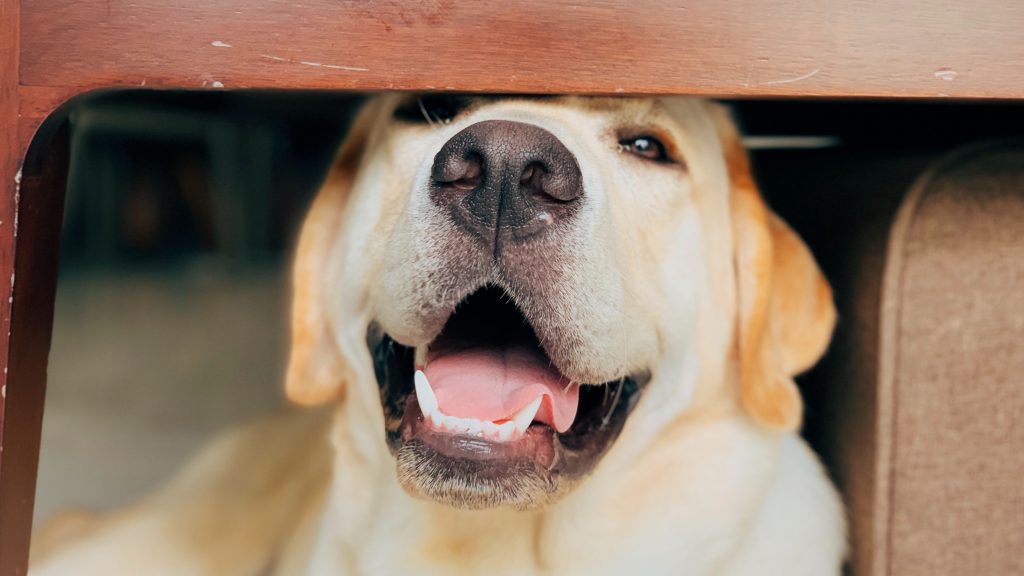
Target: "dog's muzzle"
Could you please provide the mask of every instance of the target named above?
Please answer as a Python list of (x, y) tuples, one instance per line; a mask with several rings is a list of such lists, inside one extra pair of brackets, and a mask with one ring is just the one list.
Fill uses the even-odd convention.
[[(536, 125), (506, 120), (487, 120), (467, 126), (444, 143), (433, 158), (427, 190), (432, 228), (413, 257), (425, 257), (432, 267), (415, 289), (416, 298), (403, 317), (371, 326), (367, 337), (380, 387), (388, 445), (396, 457), (399, 483), (412, 494), (460, 508), (476, 509), (504, 506), (520, 509), (538, 509), (568, 492), (592, 470), (617, 437), (650, 374), (644, 369), (625, 374), (573, 364), (587, 353), (586, 326), (565, 294), (588, 289), (571, 276), (587, 214), (582, 172), (576, 157), (554, 134)], [(433, 328), (429, 341), (406, 337), (391, 328), (417, 322)]]
[(456, 225), (497, 251), (503, 244), (523, 241), (544, 233), (573, 217), (583, 196), (582, 176), (577, 160), (561, 141), (548, 131), (531, 124), (502, 120), (490, 120), (473, 124), (452, 137), (437, 154), (432, 167), (430, 195), (433, 202), (447, 211)]

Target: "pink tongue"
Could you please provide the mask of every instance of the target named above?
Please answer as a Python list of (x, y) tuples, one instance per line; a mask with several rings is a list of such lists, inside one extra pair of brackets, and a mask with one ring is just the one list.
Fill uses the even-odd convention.
[(560, 433), (568, 430), (574, 420), (578, 406), (579, 385), (568, 384), (541, 351), (523, 346), (500, 347), (461, 347), (454, 345), (438, 351), (431, 350), (424, 371), (438, 401), (440, 411), (449, 415), (486, 421), (501, 421), (509, 419), (518, 411), (540, 396), (544, 397), (535, 419), (551, 426)]

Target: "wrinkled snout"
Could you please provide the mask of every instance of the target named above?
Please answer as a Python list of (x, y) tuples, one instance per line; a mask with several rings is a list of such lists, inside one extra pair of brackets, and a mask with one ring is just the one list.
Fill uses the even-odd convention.
[(437, 153), (432, 167), (430, 193), (433, 202), (448, 212), (455, 225), (497, 251), (504, 243), (524, 241), (550, 231), (573, 217), (583, 196), (582, 176), (577, 160), (559, 139), (543, 128), (525, 123), (501, 120), (488, 120), (471, 125), (452, 137)]

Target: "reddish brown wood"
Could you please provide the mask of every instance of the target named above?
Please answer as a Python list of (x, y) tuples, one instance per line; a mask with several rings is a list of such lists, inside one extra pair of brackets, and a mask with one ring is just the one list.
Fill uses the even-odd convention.
[(19, 149), (27, 151), (34, 136), (36, 136), (43, 122), (48, 118), (62, 105), (75, 97), (81, 90), (76, 88), (58, 87), (33, 87), (19, 86), (18, 91), (18, 112), (19, 120), (17, 134), (17, 144)]
[(38, 132), (21, 170), (20, 188), (17, 203), (18, 217), (15, 238), (14, 270), (10, 274), (9, 286), (13, 288), (13, 301), (9, 318), (6, 408), (3, 419), (4, 435), (2, 467), (0, 471), (0, 574), (23, 574), (31, 530), (46, 377), (46, 366), (50, 343), (56, 281), (60, 228), (69, 155), (68, 123), (56, 115)]
[[(32, 520), (36, 473), (56, 275), (57, 250), (68, 155), (66, 126), (59, 114), (44, 126), (44, 120), (74, 91), (50, 88), (26, 88), (18, 86), (19, 3), (15, 0), (0, 0), (0, 279), (0, 384), (0, 575), (25, 575)], [(29, 139), (38, 134), (29, 153)]]
[[(18, 508), (26, 496), (21, 483), (19, 465), (22, 459), (14, 445), (18, 440), (37, 445), (39, 441), (17, 429), (17, 418), (10, 417), (15, 411), (20, 412), (19, 397), (14, 391), (15, 386), (9, 384), (9, 336), (11, 324), (11, 299), (14, 287), (8, 282), (0, 282), (0, 366), (5, 367), (0, 376), (0, 575), (24, 574), (24, 560), (29, 532), (23, 523), (31, 518)], [(20, 179), (19, 169), (22, 149), (18, 144), (18, 87), (19, 5), (17, 0), (0, 0), (0, 277), (7, 278), (14, 272), (14, 233), (13, 224)], [(27, 496), (31, 502), (31, 491)], [(29, 471), (34, 475), (34, 467)]]
[(1024, 4), (1016, 0), (963, 0), (937, 3), (879, 0), (690, 0), (686, 2), (619, 0), (421, 1), (259, 0), (32, 0), (23, 6), (22, 84), (33, 86), (147, 86), (304, 87), (358, 89), (438, 89), (503, 92), (684, 93), (718, 95), (783, 96), (793, 95), (1016, 98), (1024, 95)]

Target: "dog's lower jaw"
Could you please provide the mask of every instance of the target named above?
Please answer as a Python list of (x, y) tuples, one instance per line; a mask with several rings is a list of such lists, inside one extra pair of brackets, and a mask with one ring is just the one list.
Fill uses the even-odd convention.
[(587, 575), (634, 573), (654, 576), (676, 574), (682, 569), (695, 576), (837, 575), (844, 548), (842, 511), (839, 500), (810, 449), (794, 434), (764, 435), (742, 415), (708, 422), (667, 439), (672, 442), (624, 473), (610, 476), (603, 467), (563, 497), (539, 510), (524, 512), (510, 509), (462, 510), (436, 501), (413, 498), (400, 486), (393, 467), (369, 469), (339, 454), (335, 476), (347, 476), (344, 485), (335, 481), (331, 515), (341, 515), (323, 520), (324, 533), (314, 558), (330, 559), (311, 574), (383, 573), (436, 574), (475, 574), (485, 571), (493, 576), (533, 574)]
[(435, 450), (425, 446), (419, 439), (402, 445), (397, 452), (397, 476), (400, 485), (411, 495), (458, 509), (469, 510), (481, 510), (506, 506), (518, 511), (526, 511), (542, 509), (572, 487), (570, 482), (557, 482), (527, 461), (502, 466), (499, 473), (488, 469), (492, 466), (486, 461), (456, 461)]

